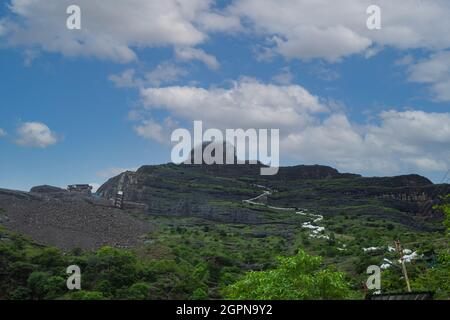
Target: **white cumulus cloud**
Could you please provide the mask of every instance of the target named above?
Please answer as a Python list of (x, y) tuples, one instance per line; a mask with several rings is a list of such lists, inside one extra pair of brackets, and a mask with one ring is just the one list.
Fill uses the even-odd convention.
[(43, 123), (37, 122), (25, 122), (20, 125), (17, 129), (17, 136), (16, 143), (22, 146), (29, 147), (35, 147), (44, 148), (48, 147), (57, 143), (58, 139), (55, 133), (51, 131), (49, 127)]
[[(69, 57), (85, 56), (111, 60), (124, 63), (138, 59), (136, 48), (174, 47), (175, 58), (181, 61), (200, 61), (214, 71), (220, 67), (219, 59), (199, 47), (220, 33), (227, 33), (234, 37), (245, 37), (246, 41), (260, 52), (257, 59), (269, 59), (279, 54), (289, 59), (322, 59), (333, 63), (355, 54), (361, 54), (368, 58), (390, 46), (398, 50), (425, 49), (435, 54), (412, 70), (412, 80), (430, 85), (436, 100), (449, 102), (450, 82), (448, 78), (422, 78), (420, 74), (427, 65), (441, 63), (448, 58), (438, 52), (450, 49), (450, 2), (439, 0), (339, 0), (234, 0), (227, 4), (212, 0), (133, 0), (129, 1), (113, 0), (79, 0), (76, 4), (80, 6), (82, 14), (82, 30), (69, 30), (64, 26), (67, 18), (66, 8), (74, 3), (69, 0), (9, 0), (10, 13), (0, 19), (0, 36), (5, 46), (15, 46), (32, 50), (32, 56), (26, 56), (26, 63), (30, 63), (39, 49), (50, 52), (57, 52)], [(381, 30), (368, 30), (366, 23), (368, 16), (366, 10), (371, 5), (377, 5), (381, 8), (382, 26)], [(171, 72), (179, 76), (180, 70), (166, 67), (159, 75), (150, 75), (149, 81), (164, 83), (166, 75), (172, 77)], [(115, 79), (119, 86), (135, 86), (130, 70), (122, 79)], [(446, 61), (440, 72), (446, 72)]]
[[(299, 85), (279, 85), (262, 83), (253, 79), (242, 78), (229, 88), (208, 88), (171, 86), (171, 87), (141, 89), (141, 94), (146, 110), (151, 112), (157, 109), (163, 109), (175, 119), (191, 122), (195, 120), (203, 120), (204, 128), (209, 127), (222, 129), (257, 128), (280, 129), (281, 145), (281, 161), (293, 161), (309, 164), (328, 164), (345, 171), (360, 172), (378, 175), (418, 172), (425, 173), (444, 171), (450, 167), (450, 113), (435, 113), (418, 110), (399, 111), (394, 109), (380, 112), (374, 121), (367, 123), (356, 123), (350, 120), (348, 115), (340, 108), (336, 108), (326, 100), (312, 94)], [(153, 121), (143, 123), (138, 132), (141, 136), (156, 140), (168, 140), (166, 124)]]
[(127, 69), (119, 74), (111, 74), (108, 78), (116, 87), (121, 88), (139, 88), (145, 86), (159, 86), (163, 84), (167, 84), (176, 82), (188, 74), (187, 70), (172, 63), (168, 62), (163, 62), (157, 66), (152, 70), (146, 73), (141, 74), (137, 74), (136, 70), (132, 69)]
[(152, 119), (146, 119), (144, 118), (140, 119), (140, 124), (134, 126), (134, 131), (140, 136), (146, 139), (153, 140), (159, 143), (164, 144), (169, 144), (170, 140), (171, 130), (175, 129), (176, 123), (168, 116), (161, 124)]
[(183, 61), (185, 61), (198, 60), (202, 62), (209, 68), (213, 70), (217, 70), (220, 66), (219, 62), (217, 61), (216, 57), (206, 53), (206, 52), (201, 49), (191, 48), (178, 48), (175, 50), (176, 56), (177, 58)]
[(134, 69), (128, 69), (119, 74), (112, 74), (107, 78), (112, 82), (113, 82), (116, 87), (121, 88), (129, 88), (136, 87), (140, 85), (139, 80), (134, 77), (136, 73)]
[(345, 114), (333, 114), (320, 123), (292, 133), (282, 141), (283, 150), (289, 154), (293, 154), (295, 159), (310, 163), (325, 163), (333, 165), (343, 170), (349, 170), (359, 172), (370, 172), (374, 174), (403, 173), (419, 171), (425, 173), (447, 170), (450, 166), (450, 152), (447, 146), (450, 144), (450, 113), (429, 113), (417, 110), (405, 111), (390, 110), (379, 113), (377, 124), (362, 125), (351, 123)]
[(166, 62), (160, 64), (153, 70), (149, 72), (145, 75), (145, 82), (153, 86), (158, 86), (162, 84), (172, 83), (177, 81), (181, 78), (187, 75), (187, 71), (184, 69), (171, 63)]
[(269, 127), (290, 129), (303, 126), (311, 120), (311, 114), (324, 112), (328, 110), (327, 106), (322, 103), (318, 97), (311, 94), (305, 89), (298, 85), (288, 85), (282, 86), (262, 83), (253, 79), (244, 78), (236, 82), (229, 88), (212, 88), (208, 89), (189, 86), (178, 86), (141, 89), (141, 95), (146, 108), (150, 110), (163, 109), (168, 111), (175, 116), (183, 119), (194, 120), (202, 120), (208, 125), (220, 128), (232, 128), (236, 127), (249, 128), (265, 128)]
[[(450, 30), (450, 2), (437, 0), (424, 1), (420, 0), (373, 0), (321, 0), (317, 1), (303, 0), (235, 0), (229, 10), (247, 22), (246, 26), (256, 33), (272, 40), (274, 44), (272, 50), (288, 58), (310, 59), (315, 58), (321, 58), (334, 62), (353, 54), (366, 53), (371, 56), (375, 47), (391, 46), (401, 50), (415, 48), (422, 48), (437, 50), (450, 47), (450, 34), (446, 31)], [(382, 29), (374, 31), (368, 30), (366, 23), (368, 16), (366, 11), (369, 6), (376, 4), (381, 8)]]
[(197, 0), (189, 1), (167, 0), (163, 1), (135, 0), (128, 1), (114, 0), (79, 0), (75, 3), (81, 8), (81, 30), (67, 30), (66, 25), (66, 8), (74, 2), (70, 0), (11, 0), (10, 9), (14, 15), (11, 19), (3, 20), (1, 27), (2, 33), (8, 32), (7, 43), (14, 46), (37, 46), (46, 51), (61, 53), (66, 56), (89, 56), (121, 62), (129, 62), (137, 58), (134, 48), (139, 47), (170, 46), (194, 46), (201, 43), (207, 38), (207, 34), (197, 26), (197, 20), (202, 19), (207, 25), (211, 4), (211, 0)]
[(438, 101), (450, 101), (450, 54), (449, 50), (444, 52), (440, 52), (432, 55), (428, 58), (418, 62), (417, 63), (409, 62), (409, 80), (418, 83), (424, 83), (430, 85), (433, 96), (434, 99)]
[[(14, 46), (38, 47), (46, 51), (62, 53), (67, 56), (90, 56), (122, 62), (127, 62), (137, 59), (135, 48), (162, 46), (171, 46), (178, 48), (176, 54), (182, 59), (203, 61), (211, 69), (219, 68), (215, 57), (197, 48), (218, 33), (230, 33), (234, 36), (251, 35), (256, 43), (262, 38), (273, 44), (263, 50), (266, 54), (277, 53), (289, 58), (308, 59), (320, 58), (333, 62), (354, 54), (364, 54), (369, 57), (387, 45), (401, 50), (421, 48), (437, 52), (450, 47), (450, 2), (439, 0), (339, 0), (234, 0), (228, 5), (219, 5), (219, 1), (207, 0), (133, 0), (129, 1), (111, 0), (78, 0), (82, 15), (82, 30), (69, 30), (64, 26), (67, 18), (66, 8), (74, 2), (68, 0), (10, 0), (10, 9), (13, 14), (0, 20), (0, 36), (4, 36), (7, 44)], [(382, 16), (382, 30), (368, 30), (366, 23), (368, 16), (366, 12), (369, 5), (380, 5)]]

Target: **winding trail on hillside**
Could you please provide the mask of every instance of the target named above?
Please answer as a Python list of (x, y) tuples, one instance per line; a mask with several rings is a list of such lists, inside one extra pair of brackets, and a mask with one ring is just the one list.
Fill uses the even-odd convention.
[(278, 191), (260, 185), (255, 185), (260, 188), (265, 189), (263, 193), (253, 198), (247, 200), (243, 200), (243, 203), (254, 205), (263, 206), (270, 209), (284, 211), (291, 211), (296, 214), (304, 216), (312, 220), (302, 223), (302, 228), (311, 230), (309, 236), (312, 238), (316, 238), (331, 239), (325, 232), (325, 227), (317, 225), (320, 221), (324, 220), (322, 215), (309, 213), (306, 209), (298, 210), (297, 208), (289, 207), (282, 207), (270, 206), (264, 203), (258, 202)]
[[(243, 203), (260, 206), (275, 210), (287, 211), (291, 211), (299, 215), (310, 218), (310, 221), (304, 222), (302, 224), (302, 228), (310, 230), (309, 237), (319, 239), (324, 239), (329, 240), (330, 236), (325, 233), (325, 227), (318, 225), (319, 222), (323, 221), (324, 217), (322, 215), (318, 214), (309, 213), (307, 209), (301, 209), (290, 207), (282, 207), (270, 206), (262, 201), (267, 200), (267, 197), (277, 192), (277, 191), (262, 185), (253, 185), (259, 188), (265, 189), (263, 193), (253, 198), (247, 200), (243, 200)], [(402, 258), (408, 263), (420, 257), (416, 252), (409, 249), (404, 249)], [(377, 247), (361, 248), (365, 252), (381, 250), (385, 250), (388, 252), (395, 252), (395, 248), (389, 246), (385, 247)], [(394, 263), (384, 257), (380, 268), (385, 269), (390, 268)], [(339, 251), (345, 250), (345, 243), (343, 248), (338, 248)], [(397, 263), (401, 263), (399, 259)]]

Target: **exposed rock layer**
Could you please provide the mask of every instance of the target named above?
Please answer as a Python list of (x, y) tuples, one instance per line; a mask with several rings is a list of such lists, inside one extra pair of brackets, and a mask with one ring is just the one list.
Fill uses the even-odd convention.
[(119, 247), (129, 247), (140, 243), (140, 236), (152, 229), (150, 224), (132, 217), (125, 212), (111, 207), (107, 201), (65, 192), (55, 192), (54, 188), (36, 189), (31, 190), (41, 192), (23, 192), (0, 189), (0, 206), (3, 210), (0, 214), (0, 224), (9, 229), (25, 235), (42, 244), (56, 246), (65, 249), (81, 248), (86, 249), (94, 249), (107, 245)]

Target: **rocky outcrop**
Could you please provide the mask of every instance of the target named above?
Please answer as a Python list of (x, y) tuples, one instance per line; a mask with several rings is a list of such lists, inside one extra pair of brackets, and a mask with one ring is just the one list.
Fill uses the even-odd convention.
[[(317, 165), (305, 166), (281, 167), (278, 174), (273, 176), (260, 176), (259, 171), (261, 164), (253, 165), (181, 165), (167, 164), (156, 166), (144, 166), (135, 172), (125, 172), (109, 180), (98, 190), (98, 194), (106, 199), (113, 199), (119, 190), (124, 192), (125, 203), (142, 204), (147, 213), (172, 216), (194, 216), (212, 220), (242, 223), (264, 223), (264, 218), (247, 208), (236, 206), (244, 199), (249, 199), (261, 193), (258, 185), (263, 185), (280, 191), (263, 200), (275, 206), (293, 206), (324, 210), (324, 214), (343, 211), (339, 207), (355, 207), (359, 215), (363, 205), (370, 205), (372, 209), (361, 214), (378, 215), (384, 219), (393, 213), (385, 212), (384, 208), (391, 208), (405, 214), (391, 219), (412, 225), (408, 219), (418, 216), (439, 218), (440, 214), (434, 211), (433, 207), (440, 195), (450, 193), (450, 187), (434, 185), (430, 180), (418, 175), (407, 175), (394, 177), (366, 178), (356, 174), (342, 173), (331, 167)], [(380, 206), (380, 212), (376, 212), (376, 205)]]
[[(77, 247), (92, 249), (105, 245), (127, 247), (139, 244), (142, 236), (152, 228), (148, 222), (133, 217), (132, 213), (178, 217), (195, 217), (223, 223), (252, 224), (273, 224), (275, 220), (264, 208), (250, 205), (242, 200), (255, 198), (265, 190), (274, 191), (257, 199), (270, 207), (296, 207), (319, 212), (325, 216), (342, 214), (364, 216), (397, 222), (415, 229), (426, 230), (428, 219), (443, 217), (432, 208), (439, 203), (440, 196), (450, 193), (450, 185), (435, 185), (426, 178), (416, 175), (409, 175), (394, 177), (368, 178), (353, 174), (339, 172), (335, 169), (325, 166), (304, 166), (282, 167), (276, 176), (260, 176), (260, 165), (184, 165), (167, 164), (141, 167), (136, 172), (127, 171), (111, 179), (101, 186), (95, 196), (72, 192), (48, 185), (33, 187), (30, 192), (13, 191), (0, 189), (0, 216), (0, 224), (10, 229), (24, 234), (43, 244), (54, 245), (67, 249)], [(123, 192), (123, 210), (112, 207), (118, 191)], [(288, 220), (281, 218), (275, 223), (290, 224)]]
[(90, 249), (96, 249), (106, 245), (124, 248), (134, 246), (140, 243), (140, 236), (145, 234), (151, 230), (151, 224), (133, 217), (125, 211), (113, 208), (105, 200), (64, 192), (57, 192), (52, 188), (35, 188), (32, 193), (0, 189), (0, 224), (8, 229), (28, 236), (38, 243), (47, 245), (56, 246), (67, 250), (75, 248)]
[(46, 185), (41, 185), (43, 186), (38, 186), (31, 188), (30, 192), (35, 193), (47, 194), (58, 193), (68, 192), (67, 190), (57, 187)]
[(424, 202), (433, 200), (432, 196), (425, 193), (426, 192), (416, 191), (418, 192), (404, 193), (391, 193), (383, 194), (380, 196), (384, 199), (391, 199), (399, 201), (418, 202)]

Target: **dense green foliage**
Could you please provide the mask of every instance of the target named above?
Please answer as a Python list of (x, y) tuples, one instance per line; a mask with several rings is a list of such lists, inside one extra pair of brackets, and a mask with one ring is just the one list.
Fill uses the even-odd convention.
[[(413, 284), (414, 288), (418, 290), (431, 291), (435, 293), (436, 298), (445, 299), (450, 299), (450, 246), (447, 246), (447, 248), (439, 251), (436, 265), (428, 269), (414, 280)], [(447, 228), (447, 237), (450, 245), (450, 196), (444, 197), (444, 204), (438, 207), (446, 216), (444, 223)]]
[[(80, 255), (76, 251), (69, 254), (64, 254), (56, 248), (44, 248), (33, 245), (19, 236), (1, 231), (0, 236), (0, 299), (122, 299), (175, 298), (177, 292), (183, 297), (188, 297), (188, 293), (198, 289), (198, 275), (193, 274), (172, 262), (162, 260), (144, 263), (138, 259), (136, 253), (109, 247), (105, 247), (95, 252), (87, 252)], [(82, 291), (69, 291), (66, 286), (66, 281), (69, 275), (65, 273), (68, 266), (73, 264), (78, 265), (82, 271)], [(198, 291), (196, 296), (200, 296)]]
[[(436, 253), (436, 260), (418, 259), (407, 265), (412, 285), (414, 291), (436, 291), (436, 298), (449, 299), (449, 277), (448, 240), (442, 232), (424, 232), (410, 229), (399, 223), (379, 218), (347, 213), (343, 211), (336, 215), (328, 216), (321, 222), (330, 236), (330, 240), (310, 238), (309, 231), (301, 227), (307, 218), (292, 213), (259, 208), (252, 208), (273, 223), (259, 224), (219, 223), (192, 217), (167, 217), (143, 216), (156, 227), (144, 238), (144, 245), (128, 250), (106, 247), (93, 252), (77, 250), (62, 252), (58, 249), (39, 246), (22, 237), (0, 229), (0, 299), (218, 299), (225, 298), (330, 299), (363, 298), (363, 284), (367, 280), (366, 267), (373, 264), (380, 265), (384, 258), (397, 259), (396, 253), (366, 253), (362, 248), (374, 246), (386, 247), (399, 237), (405, 246), (424, 254), (429, 251)], [(382, 287), (384, 293), (405, 291), (405, 284), (399, 268), (390, 268), (382, 273)], [(66, 286), (66, 268), (73, 264), (80, 266), (82, 273), (82, 291), (69, 291)], [(224, 200), (217, 205), (232, 207), (247, 205)], [(447, 204), (441, 208), (448, 213), (450, 209)], [(280, 255), (288, 258), (275, 259)]]
[(321, 258), (311, 256), (300, 250), (296, 256), (284, 258), (280, 256), (278, 267), (269, 271), (251, 272), (247, 273), (241, 280), (225, 289), (225, 294), (228, 299), (246, 299), (261, 300), (274, 299), (278, 300), (315, 299), (345, 299), (356, 296), (350, 289), (350, 284), (346, 281), (343, 273), (333, 271), (329, 268), (321, 268)]

